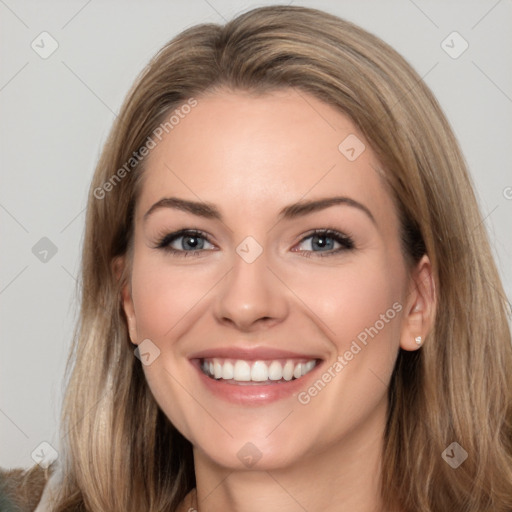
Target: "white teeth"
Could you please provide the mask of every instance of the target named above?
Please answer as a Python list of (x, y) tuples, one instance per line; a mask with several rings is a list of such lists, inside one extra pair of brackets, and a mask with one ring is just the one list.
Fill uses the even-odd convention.
[(219, 361), (215, 360), (214, 361), (214, 376), (217, 380), (218, 379), (222, 378), (223, 372), (223, 368)]
[(310, 372), (316, 365), (316, 360), (296, 362), (289, 360), (276, 360), (269, 362), (258, 360), (253, 362), (242, 360), (226, 360), (216, 358), (212, 359), (204, 359), (201, 364), (202, 372), (215, 379), (233, 380), (243, 382), (254, 381), (252, 382), (278, 381), (283, 380), (287, 381), (300, 378)]
[(237, 381), (251, 381), (251, 368), (249, 364), (245, 361), (241, 360), (237, 360), (234, 366), (234, 374), (233, 379)]
[(278, 361), (274, 361), (270, 364), (268, 374), (269, 372), (269, 379), (274, 381), (277, 380), (281, 380), (282, 378), (282, 365)]
[(303, 366), (302, 371), (302, 375), (304, 375), (308, 373), (315, 367), (316, 363), (313, 359), (312, 361), (309, 361)]
[(290, 381), (293, 377), (294, 365), (292, 361), (287, 361), (283, 369), (283, 377), (286, 381)]
[(254, 381), (259, 381), (259, 382), (268, 380), (269, 369), (266, 364), (262, 361), (256, 361), (253, 365), (251, 371), (251, 380)]
[(223, 366), (222, 378), (228, 380), (233, 379), (234, 375), (234, 367), (232, 363), (228, 361), (226, 361)]

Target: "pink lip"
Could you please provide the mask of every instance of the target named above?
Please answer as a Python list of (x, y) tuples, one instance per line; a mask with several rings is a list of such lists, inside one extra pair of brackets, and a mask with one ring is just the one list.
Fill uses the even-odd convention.
[(319, 360), (313, 370), (300, 378), (285, 382), (265, 384), (228, 381), (221, 379), (214, 379), (204, 374), (200, 369), (201, 359), (214, 357), (251, 360), (293, 358), (318, 359), (317, 358), (289, 352), (278, 351), (273, 349), (269, 351), (243, 351), (230, 349), (226, 350), (210, 350), (195, 354), (190, 360), (198, 375), (200, 381), (205, 387), (208, 392), (223, 400), (237, 405), (248, 406), (257, 406), (266, 405), (281, 399), (295, 396), (308, 388), (312, 379), (316, 379), (317, 373), (323, 362)]
[(268, 347), (244, 348), (230, 346), (204, 350), (190, 355), (188, 359), (207, 359), (211, 358), (234, 359), (238, 359), (250, 361), (261, 360), (284, 359), (321, 359), (318, 355), (279, 350), (274, 348)]

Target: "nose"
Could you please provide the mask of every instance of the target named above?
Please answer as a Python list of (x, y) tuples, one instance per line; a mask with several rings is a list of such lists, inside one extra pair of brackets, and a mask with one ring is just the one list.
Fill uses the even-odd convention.
[(214, 308), (216, 318), (220, 323), (233, 326), (242, 331), (248, 332), (261, 330), (280, 323), (285, 319), (289, 311), (288, 299), (286, 293), (287, 289), (283, 284), (269, 268), (265, 251), (254, 262), (248, 263), (236, 254), (234, 258), (233, 267), (219, 285)]

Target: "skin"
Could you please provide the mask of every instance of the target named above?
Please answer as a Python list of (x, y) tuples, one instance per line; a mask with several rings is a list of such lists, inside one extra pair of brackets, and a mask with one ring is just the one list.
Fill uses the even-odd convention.
[[(379, 494), (380, 463), (387, 404), (387, 388), (399, 348), (416, 351), (415, 336), (427, 337), (436, 310), (431, 265), (426, 255), (413, 269), (407, 267), (399, 242), (399, 225), (395, 206), (377, 170), (379, 163), (367, 142), (349, 118), (312, 96), (289, 89), (261, 96), (224, 90), (198, 97), (198, 105), (168, 133), (148, 157), (142, 189), (136, 206), (133, 255), (122, 263), (130, 266), (130, 276), (123, 290), (123, 302), (133, 343), (151, 339), (161, 353), (144, 371), (151, 390), (162, 410), (193, 446), (199, 511), (324, 511), (355, 510), (362, 512), (382, 510)], [(200, 350), (232, 344), (245, 347), (264, 346), (320, 355), (326, 369), (348, 350), (358, 334), (374, 324), (396, 302), (402, 308), (306, 406), (291, 396), (266, 405), (246, 406), (229, 403), (207, 392), (187, 357)], [(155, 247), (162, 235), (184, 228), (199, 229), (209, 235), (201, 253), (180, 257)], [(280, 219), (278, 213), (286, 204), (334, 196), (346, 196), (367, 207), (374, 219), (350, 204), (336, 205), (295, 219)], [(144, 220), (144, 214), (160, 199), (171, 196), (215, 204), (222, 214), (223, 222), (171, 208), (158, 208)], [(330, 228), (352, 237), (355, 248), (333, 253), (339, 244), (323, 249), (306, 237), (312, 229)], [(235, 250), (246, 236), (252, 236), (264, 251), (253, 263), (246, 263)], [(349, 134), (355, 134), (367, 147), (352, 163), (337, 148)], [(244, 467), (236, 453), (249, 441), (261, 452), (261, 458), (253, 468)], [(171, 243), (175, 249), (187, 250), (181, 238)]]

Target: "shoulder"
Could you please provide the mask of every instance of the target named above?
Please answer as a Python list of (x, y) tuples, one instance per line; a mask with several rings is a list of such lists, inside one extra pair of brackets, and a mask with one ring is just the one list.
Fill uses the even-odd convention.
[(0, 510), (3, 512), (33, 512), (36, 510), (39, 512), (45, 512), (45, 508), (41, 508), (38, 506), (42, 501), (42, 496), (48, 494), (49, 482), (55, 474), (55, 468), (53, 465), (45, 469), (41, 468), (38, 464), (28, 469), (18, 468), (6, 470), (0, 468)]

